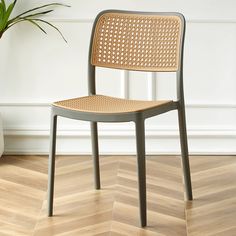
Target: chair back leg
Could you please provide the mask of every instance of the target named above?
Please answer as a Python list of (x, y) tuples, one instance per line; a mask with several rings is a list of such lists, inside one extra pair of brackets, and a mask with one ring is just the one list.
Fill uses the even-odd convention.
[(55, 161), (56, 143), (56, 139), (57, 121), (57, 116), (56, 116), (52, 114), (51, 117), (50, 137), (50, 144), (49, 159), (48, 178), (48, 216), (52, 216), (53, 214), (53, 203), (54, 189), (54, 185), (55, 167)]
[(94, 166), (94, 177), (95, 189), (100, 189), (101, 185), (100, 184), (100, 175), (99, 158), (99, 152), (98, 139), (98, 135), (97, 122), (91, 122), (91, 134), (92, 150), (92, 154)]
[(141, 118), (136, 120), (135, 124), (136, 128), (136, 138), (137, 158), (137, 167), (138, 177), (139, 197), (139, 203), (140, 217), (141, 227), (145, 227), (147, 223), (147, 217), (146, 188), (146, 169), (145, 150), (145, 130), (144, 119)]
[(191, 200), (193, 199), (192, 192), (191, 178), (190, 171), (189, 161), (188, 144), (187, 140), (186, 123), (185, 112), (184, 105), (182, 105), (178, 110), (179, 129), (180, 135), (180, 139), (182, 158), (182, 164), (184, 179), (186, 192), (186, 196), (187, 200)]

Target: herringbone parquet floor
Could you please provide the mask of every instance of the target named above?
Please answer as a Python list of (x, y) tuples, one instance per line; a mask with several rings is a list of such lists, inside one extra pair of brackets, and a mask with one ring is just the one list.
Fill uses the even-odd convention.
[(47, 164), (47, 156), (6, 156), (0, 159), (0, 236), (58, 236), (127, 235), (134, 236), (138, 235), (145, 236), (210, 236), (215, 235), (236, 236), (236, 157), (230, 156), (194, 156), (190, 158), (194, 195), (194, 202), (184, 203), (181, 165), (180, 158), (175, 156), (147, 156), (148, 220), (148, 227), (142, 230), (139, 226), (139, 214), (136, 169), (136, 158), (131, 156), (111, 156), (101, 157), (101, 168), (102, 190), (94, 190), (93, 185), (92, 162), (90, 156), (58, 156), (56, 162), (55, 199), (54, 217), (48, 218), (46, 214)]

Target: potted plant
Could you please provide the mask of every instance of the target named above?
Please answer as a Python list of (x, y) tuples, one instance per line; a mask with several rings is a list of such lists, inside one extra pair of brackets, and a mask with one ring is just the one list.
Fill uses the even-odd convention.
[[(27, 22), (31, 24), (36, 27), (44, 33), (46, 34), (46, 32), (43, 27), (43, 25), (47, 25), (55, 29), (62, 37), (65, 42), (66, 42), (66, 40), (63, 35), (58, 28), (49, 22), (41, 18), (42, 16), (52, 12), (55, 10), (53, 8), (57, 6), (62, 6), (69, 7), (69, 6), (64, 4), (58, 3), (50, 3), (46, 4), (27, 10), (16, 16), (12, 16), (13, 11), (17, 3), (17, 0), (15, 0), (9, 4), (7, 5), (5, 1), (6, 0), (0, 0), (0, 39), (1, 39), (5, 32), (15, 25), (22, 22)], [(0, 118), (0, 156), (2, 155), (4, 148), (3, 130), (1, 116)]]

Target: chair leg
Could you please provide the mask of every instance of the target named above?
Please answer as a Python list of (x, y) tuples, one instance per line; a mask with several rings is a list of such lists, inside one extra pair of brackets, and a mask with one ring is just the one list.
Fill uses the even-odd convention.
[(55, 166), (55, 159), (56, 143), (56, 139), (57, 121), (57, 117), (58, 116), (52, 115), (51, 119), (50, 136), (50, 150), (49, 155), (48, 174), (48, 216), (52, 216), (53, 214), (53, 204), (54, 188), (54, 184)]
[(181, 149), (182, 157), (182, 165), (184, 177), (186, 193), (186, 196), (187, 200), (191, 200), (193, 199), (192, 192), (191, 177), (190, 172), (189, 159), (188, 146), (187, 137), (186, 124), (185, 111), (184, 106), (183, 106), (178, 109), (179, 128), (180, 136)]
[(100, 189), (100, 175), (99, 160), (99, 156), (98, 139), (98, 134), (97, 123), (95, 122), (91, 122), (91, 134), (92, 148), (92, 152), (94, 167), (94, 175), (95, 189)]
[(145, 227), (147, 223), (147, 215), (146, 210), (147, 212), (146, 193), (146, 172), (145, 153), (145, 131), (144, 120), (142, 119), (138, 119), (135, 124), (136, 126), (136, 138), (137, 158), (137, 163), (138, 177), (139, 195), (140, 215), (141, 227)]

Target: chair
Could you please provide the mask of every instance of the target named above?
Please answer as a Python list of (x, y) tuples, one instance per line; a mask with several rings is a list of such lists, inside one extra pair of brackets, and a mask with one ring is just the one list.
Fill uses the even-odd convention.
[[(182, 164), (185, 183), (186, 195), (187, 200), (192, 200), (192, 192), (186, 129), (185, 110), (183, 86), (183, 49), (185, 29), (185, 20), (182, 14), (176, 13), (159, 13), (137, 12), (110, 10), (103, 11), (96, 17), (92, 31), (89, 54), (88, 69), (89, 96), (60, 101), (53, 103), (51, 113), (51, 128), (50, 143), (49, 166), (48, 199), (48, 216), (53, 216), (53, 203), (55, 160), (56, 139), (57, 117), (59, 116), (91, 122), (92, 153), (94, 165), (95, 188), (100, 189), (98, 137), (97, 122), (131, 122), (135, 122), (137, 152), (137, 164), (139, 195), (140, 215), (141, 226), (143, 227), (147, 225), (146, 206), (146, 177), (145, 154), (145, 119), (173, 110), (178, 110), (178, 114), (182, 159)], [(177, 100), (151, 101), (144, 101), (123, 99), (101, 95), (96, 95), (95, 80), (95, 66), (128, 70), (159, 72), (176, 72), (177, 84)]]

